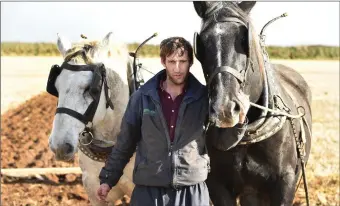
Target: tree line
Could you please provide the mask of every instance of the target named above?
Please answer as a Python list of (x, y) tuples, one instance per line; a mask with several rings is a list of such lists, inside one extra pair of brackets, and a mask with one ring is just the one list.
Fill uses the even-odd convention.
[[(315, 59), (319, 60), (323, 59), (328, 60), (339, 60), (339, 55), (340, 47), (333, 46), (313, 45), (308, 46), (292, 46), (288, 47), (274, 46), (267, 46), (267, 52), (270, 58), (275, 59)], [(9, 42), (1, 42), (1, 56), (61, 56), (57, 48), (56, 44), (52, 43), (31, 43)], [(159, 45), (146, 44), (138, 52), (139, 56), (144, 57), (158, 57), (160, 49), (159, 50)], [(130, 52), (134, 52), (139, 45), (139, 43), (132, 43), (127, 45)]]

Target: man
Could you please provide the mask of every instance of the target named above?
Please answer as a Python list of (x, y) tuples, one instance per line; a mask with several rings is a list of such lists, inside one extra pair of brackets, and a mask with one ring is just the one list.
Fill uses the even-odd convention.
[(209, 194), (205, 181), (210, 168), (210, 161), (205, 146), (204, 125), (208, 112), (208, 100), (207, 89), (188, 71), (193, 63), (193, 49), (189, 42), (181, 37), (172, 37), (162, 41), (160, 47), (161, 63), (165, 68), (144, 84), (139, 90), (132, 94), (122, 121), (121, 130), (117, 138), (117, 142), (99, 176), (101, 184), (97, 192), (98, 198), (104, 201), (111, 187), (117, 184), (122, 174), (123, 170), (135, 151), (136, 155), (133, 179), (135, 186), (131, 199), (131, 206), (141, 205), (146, 206), (158, 205), (181, 206), (209, 206)]

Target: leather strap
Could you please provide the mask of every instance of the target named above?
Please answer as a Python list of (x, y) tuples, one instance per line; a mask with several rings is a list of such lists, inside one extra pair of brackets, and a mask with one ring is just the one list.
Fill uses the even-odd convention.
[(242, 74), (236, 70), (231, 67), (227, 66), (219, 66), (221, 67), (217, 67), (214, 72), (209, 76), (211, 77), (207, 76), (209, 78), (208, 81), (208, 85), (212, 84), (211, 83), (211, 82), (215, 76), (219, 73), (223, 72), (227, 72), (231, 74), (242, 83), (243, 81), (244, 83), (244, 76), (242, 76)]
[(86, 125), (87, 121), (88, 121), (86, 117), (83, 115), (75, 111), (68, 108), (62, 107), (60, 107), (56, 109), (56, 114), (59, 113), (65, 113), (77, 119)]

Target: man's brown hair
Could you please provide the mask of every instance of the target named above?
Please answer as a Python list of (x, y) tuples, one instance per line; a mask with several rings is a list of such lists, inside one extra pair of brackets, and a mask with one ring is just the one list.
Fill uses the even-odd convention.
[(165, 39), (161, 42), (160, 47), (160, 55), (162, 62), (165, 62), (166, 57), (174, 53), (177, 49), (181, 49), (181, 53), (178, 55), (182, 56), (186, 50), (188, 52), (189, 62), (191, 64), (193, 64), (193, 49), (190, 43), (182, 37), (171, 37), (166, 39)]

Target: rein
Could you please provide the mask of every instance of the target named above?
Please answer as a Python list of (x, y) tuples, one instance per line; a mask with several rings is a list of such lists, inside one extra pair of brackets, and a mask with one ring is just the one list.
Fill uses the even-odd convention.
[[(312, 135), (311, 130), (304, 116), (305, 114), (305, 110), (302, 106), (298, 107), (297, 106), (298, 114), (296, 115), (292, 115), (291, 116), (290, 111), (284, 112), (268, 109), (270, 108), (264, 108), (260, 105), (255, 104), (253, 103), (249, 103), (253, 106), (263, 110), (265, 109), (274, 113), (284, 115), (288, 117), (292, 126), (295, 139), (297, 145), (297, 149), (298, 157), (299, 157), (302, 169), (302, 175), (304, 186), (306, 202), (306, 205), (309, 206), (309, 197), (307, 181), (305, 171), (305, 155), (304, 146), (306, 141), (305, 137), (305, 133), (303, 123), (307, 126), (309, 134)], [(283, 14), (277, 17), (276, 17), (265, 24), (260, 33), (260, 44), (265, 57), (265, 61), (268, 61), (268, 56), (269, 56), (265, 49), (265, 35), (263, 35), (264, 32), (267, 27), (268, 26), (275, 21), (283, 17), (287, 17), (287, 13), (283, 13)], [(294, 124), (293, 119), (300, 119), (301, 133), (302, 133), (301, 138), (299, 138)], [(299, 113), (299, 109), (303, 109), (303, 113)], [(300, 178), (299, 185), (301, 180)]]
[[(291, 115), (289, 111), (285, 112), (283, 112), (279, 110), (275, 110), (253, 103), (250, 102), (251, 105), (260, 109), (269, 111), (273, 113), (283, 115), (289, 118), (291, 124), (293, 129), (294, 137), (295, 140), (297, 145), (297, 150), (298, 156), (300, 160), (302, 170), (302, 174), (306, 198), (306, 202), (307, 206), (309, 206), (309, 197), (307, 181), (305, 171), (305, 153), (304, 146), (306, 141), (305, 137), (304, 124), (307, 126), (309, 134), (311, 135), (311, 131), (304, 116), (305, 114), (305, 109), (301, 106), (296, 108), (298, 109), (298, 110), (302, 108), (303, 112), (298, 112), (298, 114), (296, 115)], [(294, 119), (300, 119), (301, 132), (302, 134), (300, 138), (299, 137), (296, 131), (295, 125), (292, 120)]]
[[(294, 115), (290, 113), (290, 109), (288, 107), (284, 107), (287, 108), (286, 112), (283, 112), (279, 110), (275, 110), (250, 102), (250, 106), (251, 105), (259, 109), (288, 117), (290, 122), (293, 129), (294, 137), (297, 147), (298, 158), (300, 159), (300, 162), (302, 170), (302, 174), (304, 186), (306, 202), (306, 205), (309, 206), (309, 197), (307, 181), (305, 171), (305, 153), (304, 146), (306, 142), (304, 126), (304, 124), (307, 126), (309, 134), (311, 135), (311, 130), (304, 116), (305, 115), (305, 111), (304, 107), (301, 106), (297, 107), (298, 114)], [(265, 47), (265, 35), (263, 35), (263, 33), (267, 27), (269, 25), (275, 21), (283, 17), (287, 17), (287, 13), (285, 13), (271, 20), (267, 23), (265, 25), (262, 29), (259, 36), (260, 36), (260, 44), (262, 48), (262, 51), (265, 57), (265, 61), (269, 61), (268, 53), (266, 52)], [(301, 137), (297, 134), (295, 126), (293, 119), (300, 119), (301, 135)], [(302, 110), (301, 112), (298, 110)]]
[(255, 103), (250, 102), (250, 106), (251, 105), (260, 109), (265, 110), (263, 111), (268, 111), (273, 113), (283, 115), (289, 118), (295, 119), (303, 117), (305, 115), (305, 111), (303, 107), (298, 107), (299, 109), (303, 109), (303, 112), (296, 114), (298, 115), (293, 115), (286, 112), (282, 112), (281, 110), (276, 110), (265, 107), (262, 106)]

